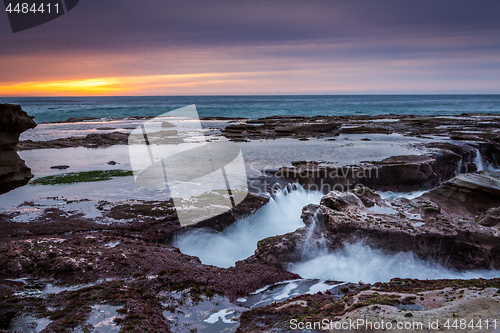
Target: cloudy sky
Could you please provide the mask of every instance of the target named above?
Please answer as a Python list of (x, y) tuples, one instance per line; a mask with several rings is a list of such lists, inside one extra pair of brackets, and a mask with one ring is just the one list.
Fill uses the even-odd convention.
[(0, 96), (123, 95), (220, 95), (255, 94), (341, 94), (500, 93), (500, 0), (428, 0), (420, 1), (383, 0), (300, 0), (198, 0), (82, 0), (74, 9), (55, 20), (28, 30), (12, 33), (6, 13), (0, 13)]

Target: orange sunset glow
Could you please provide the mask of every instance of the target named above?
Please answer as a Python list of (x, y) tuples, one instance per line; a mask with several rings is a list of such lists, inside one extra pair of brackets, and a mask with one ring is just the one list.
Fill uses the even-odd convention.
[(296, 94), (393, 94), (500, 93), (500, 73), (498, 7), (493, 3), (486, 3), (482, 6), (454, 5), (430, 2), (427, 7), (414, 2), (405, 4), (395, 2), (386, 7), (367, 2), (360, 6), (353, 2), (343, 4), (327, 1), (274, 4), (262, 3), (269, 10), (263, 11), (253, 3), (221, 2), (221, 7), (198, 1), (194, 7), (187, 2), (158, 2), (152, 7), (139, 9), (136, 5), (119, 6), (82, 2), (65, 16), (35, 28), (13, 34), (6, 17), (0, 23), (0, 97), (21, 96), (118, 96)]
[(4, 95), (11, 96), (84, 96), (107, 95), (120, 95), (134, 93), (138, 94), (156, 89), (167, 89), (175, 87), (186, 88), (197, 86), (241, 82), (241, 80), (234, 78), (245, 74), (239, 73), (221, 74), (213, 73), (203, 74), (165, 75), (141, 76), (114, 77), (74, 80), (67, 80), (32, 82), (25, 82), (6, 85), (0, 85), (0, 90)]
[(124, 91), (120, 81), (113, 78), (100, 78), (98, 79), (74, 80), (58, 81), (36, 82), (30, 82), (7, 85), (0, 86), (0, 90), (6, 95), (17, 96), (49, 96), (53, 95), (66, 96), (104, 95), (114, 92)]

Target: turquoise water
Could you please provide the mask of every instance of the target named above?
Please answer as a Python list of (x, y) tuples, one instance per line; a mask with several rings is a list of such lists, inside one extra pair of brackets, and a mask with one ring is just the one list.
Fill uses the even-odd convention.
[(309, 96), (166, 96), (144, 97), (21, 97), (0, 98), (0, 103), (8, 103), (21, 104), (24, 110), (35, 117), (36, 123), (62, 121), (72, 117), (110, 117), (155, 116), (191, 104), (196, 104), (200, 116), (213, 116), (258, 118), (276, 115), (302, 115), (306, 116), (323, 115), (367, 115), (396, 114), (435, 115), (458, 115), (464, 113), (500, 113), (500, 95), (345, 95)]

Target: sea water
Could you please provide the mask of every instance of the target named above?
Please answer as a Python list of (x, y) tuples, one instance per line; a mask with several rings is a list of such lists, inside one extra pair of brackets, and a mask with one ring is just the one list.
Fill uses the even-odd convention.
[(9, 103), (20, 104), (27, 113), (34, 116), (37, 123), (63, 121), (69, 118), (91, 117), (104, 118), (110, 118), (138, 116), (156, 116), (172, 110), (192, 104), (196, 104), (200, 117), (216, 116), (231, 117), (259, 118), (277, 115), (300, 115), (304, 116), (327, 115), (331, 116), (348, 115), (367, 115), (372, 116), (384, 114), (444, 115), (459, 115), (463, 113), (493, 113), (500, 114), (500, 95), (327, 95), (317, 96), (309, 95), (299, 96), (270, 95), (266, 96), (190, 96), (116, 97), (0, 97), (0, 103)]

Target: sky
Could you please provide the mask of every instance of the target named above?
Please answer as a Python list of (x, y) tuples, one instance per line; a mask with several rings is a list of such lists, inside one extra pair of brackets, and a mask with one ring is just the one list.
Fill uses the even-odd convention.
[(265, 0), (145, 0), (80, 0), (79, 4), (68, 13), (48, 23), (13, 34), (6, 13), (0, 13), (0, 96), (179, 95), (338, 94), (383, 94), (500, 93), (500, 0), (425, 0), (413, 1), (391, 0)]

